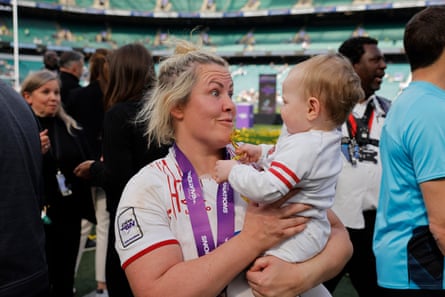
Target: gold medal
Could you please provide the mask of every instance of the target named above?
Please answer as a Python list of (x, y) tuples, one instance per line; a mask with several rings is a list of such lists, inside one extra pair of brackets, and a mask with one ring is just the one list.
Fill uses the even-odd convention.
[[(239, 136), (240, 134), (240, 130), (236, 129), (234, 130), (233, 130), (230, 136), (230, 139), (231, 143), (235, 150), (239, 148), (239, 146), (237, 142), (236, 143), (235, 138)], [(241, 157), (241, 155), (236, 155), (232, 158), (235, 160), (239, 160)]]

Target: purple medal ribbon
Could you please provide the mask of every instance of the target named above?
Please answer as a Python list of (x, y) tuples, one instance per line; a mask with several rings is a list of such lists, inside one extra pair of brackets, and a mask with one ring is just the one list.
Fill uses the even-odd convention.
[[(178, 164), (183, 174), (182, 179), (182, 184), (186, 200), (189, 213), (195, 241), (199, 257), (207, 254), (215, 248), (215, 244), (205, 204), (202, 187), (196, 172), (190, 162), (175, 143), (174, 148)], [(217, 198), (217, 244), (218, 246), (228, 240), (234, 234), (234, 198), (233, 189), (227, 181), (218, 185)]]

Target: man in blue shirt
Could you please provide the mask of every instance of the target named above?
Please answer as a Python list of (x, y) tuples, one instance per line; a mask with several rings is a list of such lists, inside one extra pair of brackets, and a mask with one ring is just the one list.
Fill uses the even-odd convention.
[(380, 144), (381, 156), (383, 172), (373, 246), (377, 264), (378, 283), (383, 289), (381, 296), (445, 296), (444, 284), (445, 222), (445, 122), (443, 118), (445, 114), (445, 41), (443, 32), (445, 32), (445, 7), (430, 7), (414, 15), (405, 28), (404, 42), (405, 50), (412, 70), (412, 81), (394, 102), (383, 127)]

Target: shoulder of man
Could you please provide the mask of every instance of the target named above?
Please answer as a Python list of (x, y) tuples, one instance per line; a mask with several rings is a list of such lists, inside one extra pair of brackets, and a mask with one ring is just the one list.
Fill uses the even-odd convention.
[(390, 108), (392, 103), (389, 99), (379, 96), (376, 95), (376, 98), (380, 106), (383, 110), (386, 114)]

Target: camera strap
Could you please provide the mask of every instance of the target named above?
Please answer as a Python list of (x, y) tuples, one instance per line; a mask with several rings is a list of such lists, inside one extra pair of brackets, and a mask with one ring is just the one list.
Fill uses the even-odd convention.
[(351, 139), (355, 139), (357, 144), (360, 146), (363, 146), (367, 144), (371, 144), (377, 146), (379, 145), (379, 141), (376, 139), (370, 139), (369, 135), (371, 129), (374, 116), (374, 110), (375, 108), (373, 100), (370, 100), (367, 105), (365, 112), (362, 118), (358, 118), (354, 117), (352, 113), (350, 114), (346, 124), (347, 124), (348, 132)]

